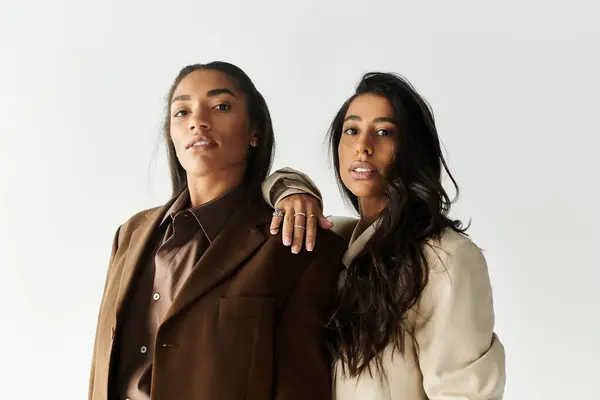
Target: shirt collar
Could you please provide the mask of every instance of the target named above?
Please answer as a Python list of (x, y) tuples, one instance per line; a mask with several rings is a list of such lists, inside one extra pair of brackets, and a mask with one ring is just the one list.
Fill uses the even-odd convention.
[(190, 194), (188, 189), (181, 193), (166, 213), (161, 223), (162, 225), (167, 221), (171, 222), (181, 213), (189, 212), (196, 220), (203, 230), (210, 242), (214, 241), (238, 204), (238, 201), (242, 198), (243, 190), (240, 185), (219, 197), (209, 202), (196, 207), (190, 208)]

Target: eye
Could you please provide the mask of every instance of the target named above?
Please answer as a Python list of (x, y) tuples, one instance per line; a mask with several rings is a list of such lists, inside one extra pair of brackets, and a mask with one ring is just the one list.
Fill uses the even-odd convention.
[(389, 130), (384, 129), (380, 129), (375, 133), (379, 136), (389, 136), (393, 133)]
[(186, 110), (180, 110), (176, 112), (173, 116), (174, 117), (181, 117), (187, 115), (189, 112)]
[(220, 103), (222, 104), (219, 104), (212, 108), (219, 110), (220, 111), (228, 111), (232, 108), (231, 107), (230, 105), (225, 103)]
[(355, 128), (349, 128), (344, 131), (344, 133), (345, 133), (349, 135), (354, 135), (358, 133), (358, 130)]

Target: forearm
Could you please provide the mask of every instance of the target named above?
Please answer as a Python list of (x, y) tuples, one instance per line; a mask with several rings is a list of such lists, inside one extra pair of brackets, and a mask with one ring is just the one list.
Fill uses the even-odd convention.
[(322, 203), (322, 199), (320, 191), (314, 182), (305, 174), (299, 171), (287, 167), (278, 170), (270, 175), (263, 183), (262, 190), (264, 200), (273, 208), (281, 199), (294, 194), (309, 194), (315, 197)]

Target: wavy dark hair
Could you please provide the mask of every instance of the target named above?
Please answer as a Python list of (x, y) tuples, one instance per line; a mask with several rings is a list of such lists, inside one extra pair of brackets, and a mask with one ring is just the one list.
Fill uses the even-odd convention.
[(163, 126), (163, 136), (167, 147), (173, 196), (179, 196), (187, 187), (187, 180), (186, 171), (178, 160), (173, 142), (171, 138), (170, 127), (171, 120), (170, 109), (170, 104), (175, 91), (182, 80), (192, 72), (200, 70), (215, 70), (223, 73), (233, 80), (235, 86), (245, 94), (249, 118), (258, 140), (257, 146), (250, 149), (244, 180), (249, 199), (256, 200), (262, 198), (260, 188), (262, 183), (269, 173), (275, 148), (274, 133), (270, 113), (265, 100), (252, 81), (244, 71), (235, 65), (221, 61), (216, 61), (205, 64), (197, 64), (189, 65), (181, 69), (170, 88), (167, 97), (166, 114)]
[[(430, 245), (432, 239), (439, 239), (446, 228), (463, 233), (468, 229), (461, 222), (448, 216), (451, 205), (458, 196), (459, 188), (444, 158), (431, 108), (406, 79), (397, 74), (372, 72), (364, 75), (356, 88), (355, 94), (344, 103), (332, 122), (328, 136), (329, 146), (338, 184), (345, 198), (358, 213), (359, 207), (358, 198), (343, 184), (340, 174), (338, 147), (342, 136), (342, 128), (348, 108), (356, 97), (368, 93), (385, 97), (393, 108), (400, 134), (396, 135), (394, 165), (386, 179), (385, 190), (388, 202), (379, 217), (376, 233), (348, 268), (346, 280), (338, 296), (336, 309), (329, 323), (330, 333), (329, 347), (335, 359), (342, 361), (343, 374), (356, 377), (367, 371), (372, 374), (372, 365), (382, 374), (382, 352), (389, 344), (393, 345), (393, 350), (404, 354), (406, 335), (412, 335), (405, 322), (407, 313), (417, 302), (428, 280), (429, 266), (424, 254), (424, 246)], [(456, 197), (451, 199), (441, 184), (444, 170), (456, 189)]]

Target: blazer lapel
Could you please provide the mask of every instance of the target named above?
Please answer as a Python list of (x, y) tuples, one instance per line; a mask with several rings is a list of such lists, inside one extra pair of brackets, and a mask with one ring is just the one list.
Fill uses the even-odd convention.
[(175, 298), (162, 323), (173, 317), (198, 298), (202, 296), (238, 269), (244, 260), (250, 256), (261, 244), (265, 242), (266, 238), (256, 227), (269, 221), (271, 217), (270, 209), (252, 207), (244, 201), (236, 210), (223, 228), (220, 233), (195, 266), (190, 275)]
[(379, 219), (373, 223), (373, 224), (366, 228), (363, 232), (359, 234), (359, 222), (355, 227), (351, 237), (349, 245), (347, 250), (342, 257), (342, 261), (346, 268), (349, 268), (353, 260), (359, 255), (376, 232), (378, 227)]
[(129, 291), (134, 276), (136, 272), (142, 266), (141, 262), (146, 254), (148, 247), (151, 243), (152, 235), (160, 223), (164, 215), (174, 201), (170, 201), (165, 205), (153, 211), (148, 212), (145, 216), (146, 220), (134, 230), (131, 236), (129, 248), (123, 267), (118, 292), (116, 306), (117, 316), (120, 312)]

